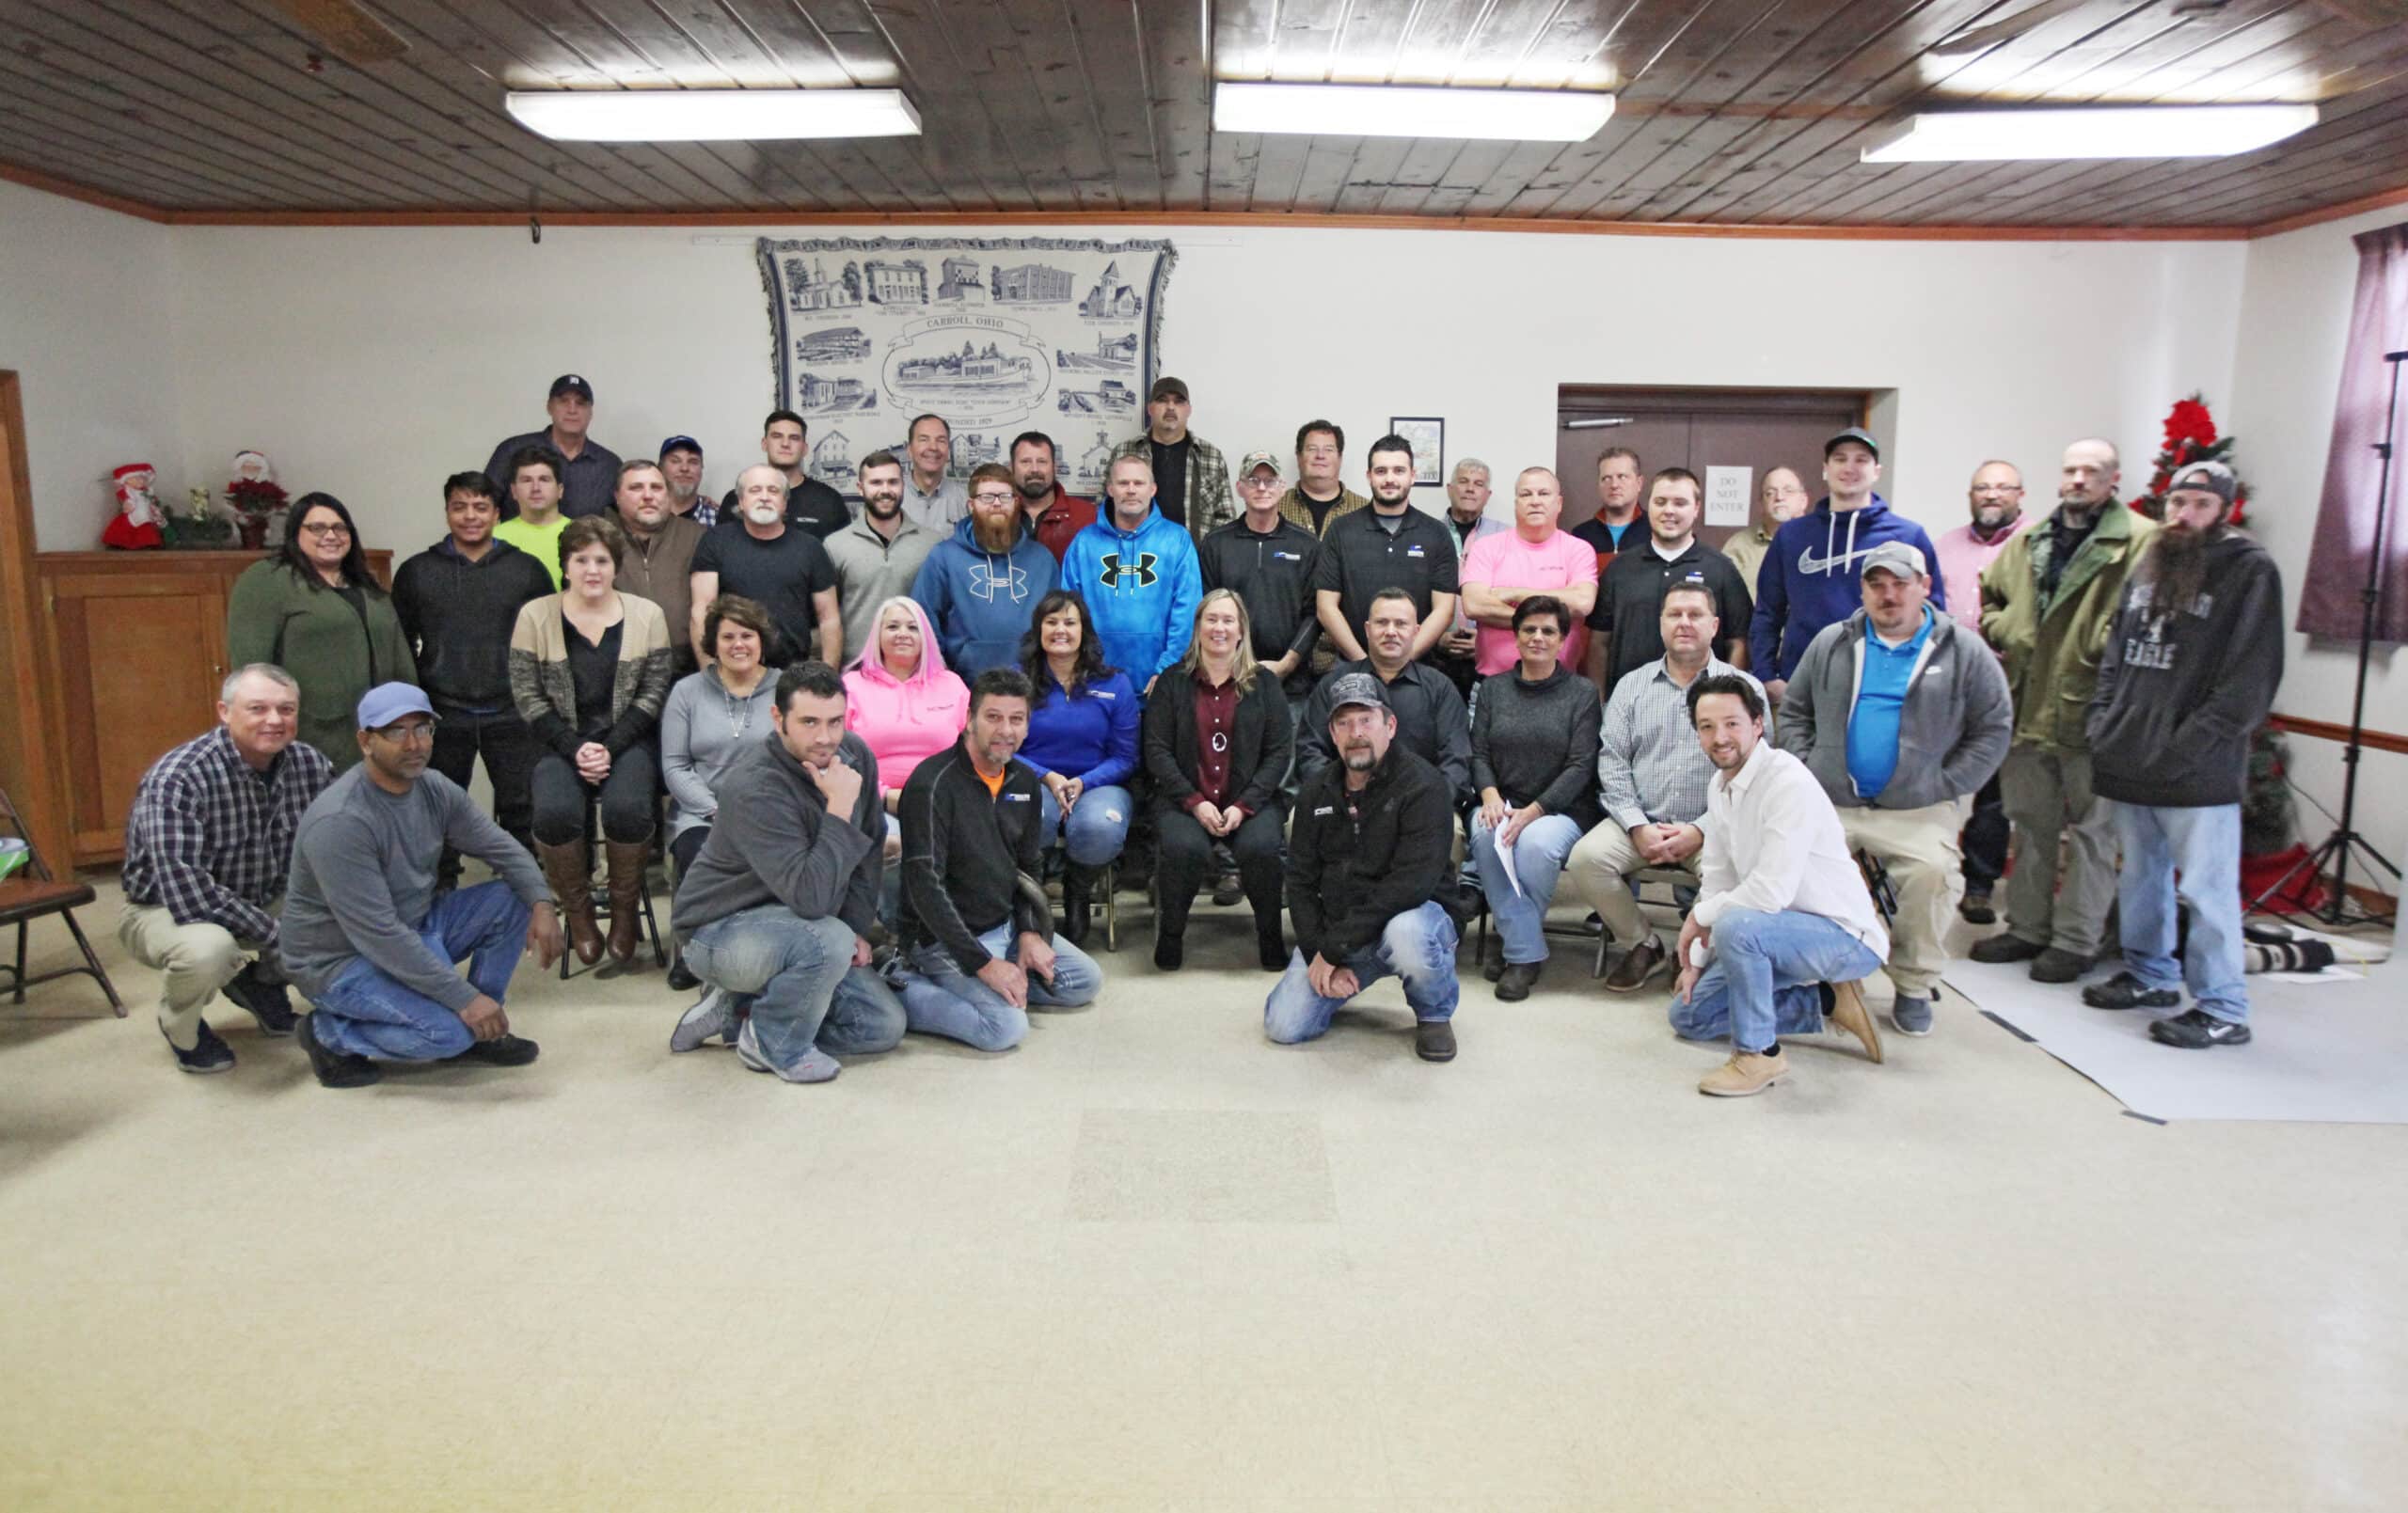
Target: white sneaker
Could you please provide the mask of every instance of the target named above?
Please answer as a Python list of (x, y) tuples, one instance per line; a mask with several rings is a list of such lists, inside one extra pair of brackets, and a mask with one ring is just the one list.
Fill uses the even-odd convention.
[(734, 1028), (733, 996), (723, 989), (712, 985), (681, 1017), (673, 1032), (669, 1049), (673, 1053), (686, 1053), (700, 1048), (711, 1036), (723, 1034)]
[(756, 1072), (772, 1073), (790, 1082), (800, 1083), (825, 1082), (835, 1078), (842, 1068), (837, 1061), (814, 1046), (792, 1067), (779, 1067), (768, 1059), (757, 1043), (753, 1020), (748, 1016), (737, 1042), (737, 1051), (739, 1059), (746, 1067)]

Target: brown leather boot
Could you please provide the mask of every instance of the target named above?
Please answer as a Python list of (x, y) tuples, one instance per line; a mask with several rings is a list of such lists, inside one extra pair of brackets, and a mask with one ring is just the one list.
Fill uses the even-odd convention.
[(534, 848), (559, 906), (571, 951), (579, 962), (590, 967), (600, 959), (604, 943), (596, 922), (591, 892), (590, 859), (587, 845), (581, 841), (559, 845), (538, 843)]
[(606, 841), (607, 885), (610, 906), (607, 946), (610, 956), (623, 968), (632, 962), (641, 942), (640, 916), (645, 887), (645, 872), (649, 851), (649, 840), (631, 843)]

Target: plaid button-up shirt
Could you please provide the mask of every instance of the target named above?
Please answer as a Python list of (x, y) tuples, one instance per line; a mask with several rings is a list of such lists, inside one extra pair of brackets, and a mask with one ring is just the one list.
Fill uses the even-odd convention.
[[(1703, 750), (1687, 706), (1687, 686), (1673, 681), (1662, 658), (1629, 672), (1615, 686), (1604, 711), (1599, 771), (1604, 805), (1608, 817), (1626, 830), (1645, 823), (1702, 824), (1707, 807), (1710, 782), (1717, 771)], [(1757, 680), (1719, 658), (1710, 657), (1700, 676), (1737, 674), (1754, 684)]]
[(264, 774), (249, 767), (222, 726), (169, 750), (144, 774), (126, 827), (126, 852), (121, 875), (123, 896), (129, 905), (167, 907), (178, 924), (216, 923), (242, 940), (275, 941), (277, 923), (267, 908), (286, 887), (294, 832), (302, 813), (334, 778), (330, 762), (313, 747), (295, 739)]

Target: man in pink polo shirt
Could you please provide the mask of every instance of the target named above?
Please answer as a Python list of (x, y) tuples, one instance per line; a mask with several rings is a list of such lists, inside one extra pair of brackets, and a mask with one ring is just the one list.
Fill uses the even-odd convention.
[[(1973, 474), (1969, 491), (1970, 524), (1935, 538), (1934, 544), (1948, 597), (1948, 612), (1965, 627), (1979, 636), (1981, 614), (1980, 575), (2011, 541), (2033, 522), (2021, 510), (2024, 488), (2019, 470), (2009, 463), (1994, 460), (1983, 463)], [(1994, 773), (1979, 791), (1959, 840), (1966, 887), (1957, 907), (1969, 923), (1995, 923), (1992, 891), (2004, 870), (2012, 831), (2003, 805), (1999, 776)]]
[(1581, 623), (1593, 607), (1598, 581), (1597, 556), (1592, 544), (1558, 528), (1562, 504), (1560, 484), (1553, 470), (1536, 466), (1523, 469), (1514, 483), (1514, 530), (1495, 533), (1473, 543), (1463, 559), (1460, 574), (1462, 610), (1477, 625), (1476, 670), (1482, 677), (1515, 666), (1519, 659), (1511, 620), (1518, 604), (1533, 594), (1549, 594), (1561, 601), (1572, 617), (1560, 661), (1577, 669), (1587, 635)]

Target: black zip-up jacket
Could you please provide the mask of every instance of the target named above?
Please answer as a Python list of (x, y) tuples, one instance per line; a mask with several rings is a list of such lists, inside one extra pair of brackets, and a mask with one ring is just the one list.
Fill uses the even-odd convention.
[(883, 861), (884, 823), (875, 755), (857, 734), (845, 735), (838, 758), (863, 775), (863, 789), (850, 816), (832, 816), (819, 791), (773, 729), (735, 759), (714, 787), (720, 809), (708, 837), (677, 888), (673, 904), (673, 930), (682, 945), (702, 926), (760, 905), (780, 903), (800, 919), (840, 918), (865, 939), (876, 922)]
[[(1471, 780), (1471, 739), (1465, 701), (1449, 677), (1423, 662), (1410, 662), (1390, 681), (1383, 680), (1397, 721), (1396, 740), (1437, 767), (1458, 807), (1469, 805), (1476, 796)], [(1314, 686), (1298, 717), (1297, 779), (1300, 786), (1336, 762), (1336, 749), (1328, 734), (1328, 721), (1333, 712), (1328, 691), (1337, 678), (1355, 671), (1378, 675), (1370, 660), (1337, 661)]]
[(1513, 809), (1536, 801), (1548, 814), (1571, 817), (1586, 830), (1599, 822), (1597, 757), (1601, 745), (1602, 706), (1596, 685), (1559, 665), (1549, 677), (1537, 685), (1524, 682), (1517, 665), (1483, 679), (1476, 687), (1472, 712), (1472, 779), (1476, 794), (1494, 785)]
[(1450, 868), (1454, 820), (1447, 784), (1434, 766), (1400, 744), (1392, 744), (1362, 790), (1349, 794), (1342, 761), (1324, 767), (1303, 786), (1291, 833), (1286, 891), (1298, 947), (1308, 963), (1316, 954), (1335, 966), (1377, 942), (1391, 919), (1435, 898)]
[(1051, 943), (1053, 918), (1017, 886), (1017, 874), (1041, 877), (1041, 827), (1038, 780), (1027, 764), (1010, 761), (1000, 793), (991, 795), (973, 764), (966, 734), (950, 750), (923, 760), (905, 784), (899, 803), (902, 843), (901, 945), (907, 952), (924, 942), (935, 942), (950, 953), (964, 972), (974, 974), (993, 958), (976, 938), (1009, 919), (1015, 933), (1034, 933)]
[(1307, 668), (1321, 634), (1311, 579), (1322, 544), (1312, 532), (1281, 518), (1270, 533), (1257, 533), (1242, 517), (1207, 533), (1197, 547), (1202, 586), (1208, 591), (1224, 587), (1234, 591), (1246, 607), (1255, 655), (1262, 661), (1273, 661), (1292, 651), (1298, 654), (1300, 672)]
[[(1251, 813), (1261, 813), (1278, 802), (1293, 752), (1293, 730), (1287, 701), (1276, 681), (1259, 672), (1250, 690), (1240, 694), (1234, 714), (1230, 756), (1231, 799)], [(1199, 750), (1193, 674), (1176, 666), (1164, 675), (1144, 709), (1140, 730), (1140, 751), (1158, 801), (1164, 808), (1181, 809), (1196, 793), (1196, 754)]]
[(2160, 614), (2147, 575), (2158, 536), (2129, 576), (2102, 654), (2087, 720), (2095, 793), (2119, 802), (2170, 809), (2240, 803), (2246, 790), (2249, 741), (2270, 712), (2285, 668), (2282, 592), (2278, 569), (2262, 546), (2235, 530), (2207, 544), (2208, 570), (2200, 600), (2187, 610)]
[(521, 607), (555, 592), (547, 571), (534, 556), (499, 540), (475, 562), (461, 556), (448, 536), (404, 561), (394, 575), (391, 594), (393, 607), (414, 654), (420, 686), (437, 709), (507, 711), (515, 708), (508, 669), (509, 646)]

